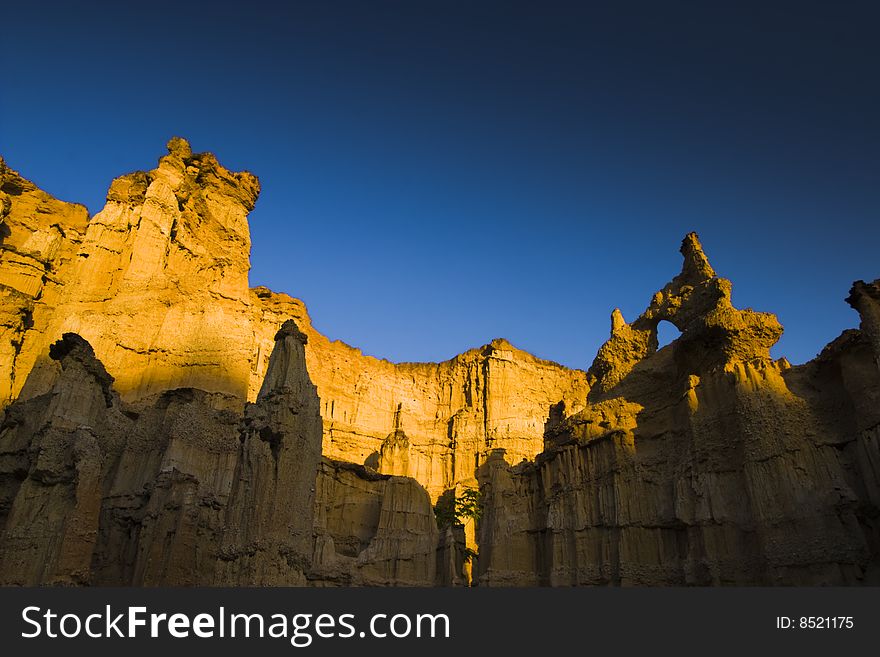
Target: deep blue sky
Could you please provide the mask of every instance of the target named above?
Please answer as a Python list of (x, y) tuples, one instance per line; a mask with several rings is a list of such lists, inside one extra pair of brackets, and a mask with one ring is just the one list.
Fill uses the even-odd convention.
[(679, 240), (696, 229), (716, 270), (734, 281), (734, 303), (777, 313), (787, 331), (774, 353), (802, 363), (859, 318), (843, 301), (853, 280), (880, 277), (880, 95), (877, 3), (609, 2), (606, 7), (552, 2), (370, 2), (206, 3), (204, 7), (119, 2), (15, 3), (3, 8), (0, 151), (12, 166), (56, 196), (100, 210), (110, 179), (127, 171), (152, 168), (171, 135), (186, 136), (197, 151), (211, 150), (227, 167), (253, 171), (264, 190), (252, 216), (252, 285), (262, 284), (304, 299), (318, 330), (390, 360), (440, 360), (501, 335), (540, 356), (586, 368), (609, 331), (609, 312), (618, 305), (630, 322), (680, 267)]

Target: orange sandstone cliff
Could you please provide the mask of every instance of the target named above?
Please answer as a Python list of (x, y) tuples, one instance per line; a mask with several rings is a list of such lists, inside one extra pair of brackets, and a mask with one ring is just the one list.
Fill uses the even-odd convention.
[[(85, 208), (54, 199), (0, 162), (0, 584), (247, 585), (586, 585), (851, 584), (880, 582), (880, 282), (856, 282), (847, 301), (861, 314), (861, 327), (845, 332), (810, 363), (795, 368), (768, 355), (783, 330), (774, 315), (733, 308), (730, 282), (716, 275), (694, 233), (683, 241), (684, 268), (630, 324), (615, 310), (610, 335), (587, 372), (532, 357), (501, 339), (442, 363), (390, 364), (317, 333), (301, 301), (248, 283), (250, 241), (247, 218), (260, 190), (254, 175), (227, 171), (212, 154), (193, 154), (185, 140), (174, 138), (155, 169), (114, 179), (103, 210), (90, 218)], [(683, 334), (658, 351), (657, 323), (666, 320)], [(456, 500), (477, 500), (466, 514)]]

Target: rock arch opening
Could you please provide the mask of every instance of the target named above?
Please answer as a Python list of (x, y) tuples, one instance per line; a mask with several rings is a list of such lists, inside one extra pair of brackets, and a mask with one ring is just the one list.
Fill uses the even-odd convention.
[(658, 322), (656, 331), (658, 344), (658, 350), (668, 345), (679, 337), (681, 336), (681, 331), (673, 324), (670, 321), (664, 320)]

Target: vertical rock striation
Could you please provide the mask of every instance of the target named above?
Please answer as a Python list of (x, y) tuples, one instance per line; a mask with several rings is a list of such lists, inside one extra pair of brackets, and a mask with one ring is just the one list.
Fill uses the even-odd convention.
[[(0, 157), (0, 404), (4, 405), (16, 397), (33, 364), (30, 343), (35, 327), (35, 310), (39, 316), (47, 301), (52, 304), (65, 294), (64, 290), (75, 282), (65, 273), (75, 259), (88, 224), (88, 212), (84, 206), (61, 202), (45, 193), (13, 170)], [(43, 344), (39, 349), (44, 350), (49, 345)]]
[(482, 453), (491, 447), (503, 447), (520, 459), (531, 459), (542, 449), (544, 424), (549, 406), (563, 401), (571, 411), (582, 407), (587, 393), (586, 374), (535, 358), (500, 339), (441, 363), (395, 364), (367, 356), (314, 330), (303, 302), (261, 287), (248, 289), (250, 239), (246, 217), (256, 200), (260, 185), (251, 174), (229, 172), (210, 154), (193, 154), (185, 140), (173, 138), (155, 170), (124, 175), (112, 182), (104, 209), (89, 220), (85, 208), (53, 199), (4, 165), (0, 165), (4, 237), (0, 249), (0, 405), (47, 392), (58, 373), (57, 363), (45, 357), (49, 344), (67, 331), (86, 338), (116, 382), (116, 389), (126, 402), (139, 402), (161, 392), (186, 387), (255, 401), (266, 376), (278, 326), (293, 318), (309, 340), (305, 361), (323, 402), (324, 452), (332, 458), (374, 464), (388, 435), (401, 429), (411, 442), (407, 470), (382, 470), (414, 477), (428, 489), (433, 499), (463, 481), (472, 481)]
[[(112, 182), (103, 211), (88, 219), (84, 208), (49, 199), (4, 167), (0, 175), (22, 193), (8, 196), (6, 224), (17, 228), (3, 244), (0, 284), (19, 292), (18, 314), (26, 314), (14, 363), (5, 362), (0, 377), (10, 379), (8, 399), (33, 396), (49, 389), (58, 367), (44, 357), (49, 344), (64, 332), (74, 332), (87, 339), (116, 380), (116, 388), (127, 401), (183, 386), (243, 396), (247, 393), (251, 335), (248, 278), (250, 241), (247, 218), (260, 189), (256, 178), (247, 173), (230, 173), (210, 154), (193, 155), (186, 141), (173, 138), (155, 170), (124, 175)], [(25, 281), (15, 253), (28, 253), (32, 271), (42, 266), (46, 271)], [(36, 232), (25, 240), (25, 227)]]
[(257, 401), (245, 409), (240, 450), (231, 497), (227, 508), (218, 583), (230, 585), (302, 585), (310, 565), (313, 549), (312, 531), (316, 476), (321, 453), (322, 430), (317, 391), (306, 371), (304, 349), (307, 339), (292, 320), (287, 320), (276, 335), (276, 346), (271, 355), (268, 371)]
[[(683, 241), (683, 272), (656, 294), (645, 313), (628, 326), (616, 311), (610, 336), (590, 370), (593, 384), (587, 408), (563, 421), (547, 433), (547, 450), (532, 463), (512, 466), (499, 450), (479, 472), (485, 510), (480, 530), (479, 582), (489, 585), (594, 585), (851, 584), (880, 582), (877, 502), (878, 440), (880, 377), (869, 359), (871, 336), (868, 331), (847, 333), (810, 364), (797, 368), (770, 358), (769, 349), (782, 332), (774, 316), (732, 308), (729, 281), (716, 277), (693, 233)], [(664, 318), (681, 328), (682, 337), (658, 352), (655, 325)]]
[(320, 402), (305, 366), (306, 337), (290, 319), (277, 333), (266, 379), (258, 398), (239, 413), (235, 397), (185, 388), (168, 391), (137, 403), (124, 402), (112, 387), (113, 381), (84, 339), (72, 333), (50, 347), (50, 356), (62, 369), (50, 392), (9, 405), (0, 428), (0, 584), (193, 585), (434, 585), (438, 534), (430, 499), (424, 488), (411, 478), (383, 475), (354, 464), (322, 459)]
[(61, 374), (50, 393), (42, 398), (10, 407), (0, 426), (0, 537), (0, 576), (4, 584), (89, 584), (91, 579), (90, 567), (102, 504), (101, 486), (106, 456), (117, 445), (123, 424), (117, 406), (117, 395), (111, 390), (112, 379), (95, 358), (90, 346), (77, 335), (68, 334), (54, 345), (49, 355), (61, 366)]
[(318, 500), (315, 513), (316, 544), (311, 582), (316, 585), (433, 586), (436, 578), (436, 555), (438, 544), (438, 531), (430, 499), (424, 488), (411, 478), (379, 474), (353, 464), (325, 459), (317, 476)]
[[(224, 169), (211, 154), (193, 154), (185, 140), (172, 138), (156, 169), (114, 179), (104, 209), (90, 219), (84, 207), (55, 200), (0, 162), (0, 584), (152, 585), (488, 585), (877, 584), (880, 572), (880, 283), (855, 282), (847, 300), (861, 315), (861, 328), (846, 331), (814, 360), (797, 368), (769, 356), (783, 329), (773, 315), (733, 307), (730, 281), (717, 276), (694, 233), (682, 241), (683, 268), (630, 324), (615, 309), (609, 338), (586, 373), (541, 360), (500, 339), (441, 363), (390, 364), (316, 332), (301, 300), (247, 284), (250, 242), (246, 218), (260, 189), (254, 176)], [(682, 332), (678, 340), (659, 350), (656, 327), (667, 320)], [(478, 504), (459, 518), (456, 498)]]

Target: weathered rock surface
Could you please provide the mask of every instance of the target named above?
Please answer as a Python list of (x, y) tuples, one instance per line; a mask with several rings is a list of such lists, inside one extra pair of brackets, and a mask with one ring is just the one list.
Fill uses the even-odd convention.
[[(53, 198), (14, 171), (0, 157), (0, 402), (4, 405), (17, 395), (33, 364), (27, 350), (22, 354), (26, 335), (33, 335), (36, 307), (45, 307), (46, 298), (50, 304), (62, 296), (65, 286), (74, 284), (72, 279), (58, 274), (61, 270), (69, 270), (75, 260), (89, 221), (88, 212), (84, 206), (66, 203)], [(47, 344), (38, 347), (44, 354)]]
[(53, 345), (51, 356), (61, 364), (62, 371), (52, 391), (37, 402), (15, 405), (8, 410), (0, 432), (0, 526), (2, 533), (0, 544), (0, 575), (4, 583), (35, 584), (89, 584), (92, 552), (101, 514), (104, 455), (122, 440), (125, 418), (118, 412), (116, 395), (110, 387), (112, 380), (94, 356), (91, 347), (77, 335), (67, 333), (63, 340)]
[[(49, 390), (59, 370), (55, 362), (45, 357), (49, 345), (67, 331), (85, 337), (116, 382), (116, 389), (125, 401), (136, 401), (166, 390), (189, 387), (255, 401), (265, 376), (277, 329), (286, 319), (294, 319), (307, 337), (306, 361), (322, 402), (325, 453), (328, 457), (380, 466), (385, 472), (411, 476), (427, 487), (433, 499), (460, 482), (473, 479), (475, 460), (488, 447), (504, 447), (513, 458), (529, 459), (541, 450), (548, 407), (564, 400), (569, 410), (582, 408), (588, 391), (585, 373), (535, 358), (500, 339), (442, 363), (394, 364), (365, 355), (341, 342), (332, 342), (313, 329), (303, 302), (263, 288), (248, 289), (250, 239), (246, 217), (256, 200), (260, 185), (251, 174), (226, 171), (211, 154), (193, 154), (185, 140), (174, 138), (155, 170), (124, 175), (112, 182), (104, 209), (89, 220), (84, 208), (53, 199), (1, 164), (4, 218), (12, 233), (3, 241), (0, 265), (0, 343), (0, 403), (32, 397)], [(402, 429), (410, 439), (406, 470), (375, 460), (388, 436)]]
[[(769, 357), (769, 348), (782, 332), (774, 316), (731, 307), (729, 282), (716, 277), (693, 234), (683, 241), (684, 271), (654, 297), (647, 311), (630, 326), (615, 311), (611, 335), (590, 371), (595, 380), (587, 407), (547, 432), (547, 450), (532, 463), (516, 467), (498, 450), (480, 470), (485, 509), (480, 528), (479, 581), (484, 584), (526, 585), (847, 584), (880, 582), (877, 496), (880, 417), (880, 371), (872, 361), (872, 340), (868, 331), (849, 331), (809, 364), (795, 368)], [(661, 318), (674, 322), (683, 331), (680, 338), (657, 352), (656, 325)], [(861, 298), (855, 304), (870, 311), (872, 302)]]
[[(275, 327), (289, 317), (295, 319), (308, 337), (306, 359), (309, 373), (318, 388), (324, 429), (323, 452), (329, 458), (369, 465), (383, 473), (413, 477), (426, 487), (434, 500), (460, 482), (472, 481), (479, 459), (492, 447), (502, 447), (516, 460), (531, 459), (543, 449), (543, 435), (549, 407), (562, 401), (571, 411), (583, 408), (588, 390), (586, 373), (537, 358), (500, 339), (441, 363), (392, 363), (369, 356), (339, 341), (331, 341), (313, 329), (303, 302), (257, 287), (252, 292), (256, 344), (252, 369), (262, 382), (265, 355), (271, 350), (268, 340)], [(407, 438), (393, 450), (388, 449), (395, 436)]]
[(875, 361), (880, 369), (880, 278), (872, 283), (861, 281), (855, 282), (846, 301), (859, 312), (861, 319), (861, 331), (870, 343), (875, 355)]
[(257, 401), (238, 412), (235, 397), (192, 389), (174, 389), (135, 404), (120, 399), (109, 376), (85, 339), (68, 333), (49, 352), (62, 369), (50, 392), (9, 406), (0, 430), (0, 584), (187, 585), (434, 585), (438, 532), (430, 499), (424, 488), (411, 478), (382, 475), (358, 465), (321, 459), (322, 432), (318, 397), (305, 369), (303, 333), (289, 320), (278, 332), (265, 384)]
[[(615, 310), (609, 337), (587, 373), (542, 361), (500, 339), (441, 363), (390, 364), (317, 333), (301, 301), (260, 287), (248, 289), (249, 237), (246, 217), (260, 189), (253, 175), (226, 171), (211, 154), (193, 154), (184, 140), (173, 139), (156, 169), (115, 179), (103, 211), (90, 218), (84, 208), (53, 199), (0, 162), (0, 427), (0, 584), (253, 585), (492, 585), (839, 584), (880, 583), (880, 281), (855, 283), (847, 301), (861, 314), (861, 328), (845, 332), (813, 361), (797, 368), (769, 356), (783, 329), (771, 314), (733, 308), (730, 282), (716, 275), (694, 233), (683, 240), (683, 271), (654, 295), (646, 311), (630, 324)], [(456, 497), (479, 488), (479, 507), (451, 521)], [(658, 350), (657, 324), (671, 321), (682, 333), (671, 345)]]
[(657, 328), (660, 321), (668, 321), (680, 330), (678, 361), (687, 361), (689, 368), (704, 370), (735, 361), (769, 360), (769, 351), (782, 335), (782, 327), (773, 314), (737, 310), (731, 303), (731, 281), (716, 276), (703, 251), (696, 234), (691, 233), (684, 239), (681, 249), (684, 260), (683, 271), (654, 296), (647, 310), (631, 324), (627, 324), (618, 308), (613, 311), (611, 337), (600, 349), (589, 371), (594, 394), (610, 390), (624, 379), (636, 365), (658, 350)]
[(315, 512), (315, 541), (314, 570), (310, 577), (313, 583), (320, 585), (373, 585), (430, 586), (435, 585), (438, 542), (438, 531), (430, 499), (424, 488), (411, 478), (377, 474), (361, 466), (325, 459), (317, 477), (318, 501)]
[[(86, 338), (116, 381), (116, 389), (128, 400), (179, 387), (192, 387), (244, 397), (247, 393), (251, 334), (248, 276), (250, 243), (247, 217), (260, 189), (255, 177), (246, 173), (234, 174), (221, 167), (211, 154), (193, 155), (185, 141), (173, 138), (157, 169), (116, 178), (109, 189), (105, 209), (60, 237), (54, 249), (64, 257), (51, 258), (51, 249), (37, 252), (31, 240), (22, 240), (14, 230), (4, 245), (2, 268), (5, 273), (11, 248), (45, 260), (55, 283), (37, 287), (35, 283), (17, 286), (32, 306), (13, 367), (5, 362), (0, 379), (9, 378), (10, 398), (34, 396), (49, 389), (57, 367), (44, 356), (49, 345), (64, 332), (74, 332)], [(51, 234), (51, 227), (64, 225), (54, 214), (32, 211), (33, 192), (11, 195), (7, 223), (33, 227), (39, 233)], [(86, 219), (66, 207), (58, 216)]]
[(276, 346), (271, 355), (268, 371), (256, 404), (249, 404), (245, 410), (240, 452), (231, 495), (226, 511), (226, 520), (222, 542), (220, 582), (230, 585), (243, 584), (264, 585), (277, 584), (302, 585), (312, 557), (312, 530), (315, 501), (315, 480), (321, 453), (322, 429), (317, 392), (306, 371), (304, 347), (307, 339), (292, 320), (287, 320), (275, 336)]

